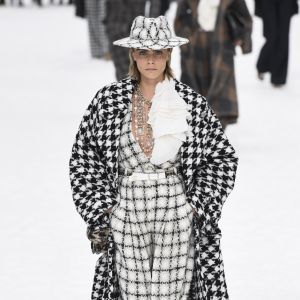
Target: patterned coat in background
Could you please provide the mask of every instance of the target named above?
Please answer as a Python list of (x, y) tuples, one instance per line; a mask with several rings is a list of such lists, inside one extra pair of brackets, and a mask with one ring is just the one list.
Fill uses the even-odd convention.
[[(238, 160), (232, 147), (223, 131), (220, 123), (204, 98), (187, 86), (176, 80), (175, 88), (179, 95), (186, 101), (191, 117), (188, 121), (191, 132), (180, 148), (181, 172), (184, 180), (186, 199), (196, 211), (193, 222), (193, 231), (195, 239), (195, 264), (190, 293), (190, 300), (221, 300), (228, 299), (227, 290), (220, 247), (221, 232), (218, 226), (223, 204), (234, 186), (235, 176)], [(109, 228), (109, 217), (107, 210), (117, 204), (116, 198), (118, 193), (118, 150), (122, 121), (130, 105), (135, 83), (132, 79), (128, 78), (104, 87), (95, 96), (88, 108), (83, 118), (73, 146), (70, 162), (70, 176), (74, 202), (77, 210), (87, 225), (98, 226), (102, 228)], [(96, 264), (92, 296), (92, 300), (99, 300), (118, 299), (118, 283), (114, 255), (115, 251), (113, 238), (111, 230), (108, 239), (108, 252), (100, 256)]]
[(180, 47), (181, 51), (181, 66), (182, 70), (181, 81), (187, 84), (207, 98), (209, 103), (225, 128), (227, 124), (236, 123), (238, 116), (238, 108), (233, 59), (235, 52), (234, 41), (230, 32), (227, 18), (229, 13), (237, 16), (243, 23), (245, 27), (243, 36), (241, 37), (243, 54), (251, 52), (251, 42), (252, 20), (244, 0), (221, 0), (216, 23), (215, 30), (211, 32), (207, 32), (201, 31), (198, 23), (197, 8), (200, 0), (179, 0), (174, 26), (175, 31), (177, 35), (188, 38), (191, 42)]
[[(121, 80), (128, 76), (129, 63), (128, 48), (121, 47), (111, 44), (116, 40), (129, 36), (131, 25), (135, 17), (140, 15), (145, 16), (146, 0), (108, 0), (106, 6), (106, 18), (105, 22), (106, 26), (106, 30), (110, 43), (110, 51), (115, 68), (116, 72), (116, 76), (117, 80)], [(160, 8), (160, 0), (151, 0), (150, 6), (149, 17), (155, 17), (159, 16)]]

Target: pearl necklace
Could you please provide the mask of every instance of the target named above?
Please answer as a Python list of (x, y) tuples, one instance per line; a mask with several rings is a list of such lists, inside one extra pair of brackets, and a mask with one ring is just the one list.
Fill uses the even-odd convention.
[(139, 85), (137, 85), (134, 97), (133, 105), (134, 109), (134, 113), (133, 118), (135, 122), (133, 122), (134, 126), (134, 131), (136, 139), (140, 146), (143, 152), (149, 157), (153, 151), (154, 142), (151, 125), (147, 123), (148, 119), (148, 113), (151, 107), (152, 102), (148, 99), (146, 99), (142, 93)]

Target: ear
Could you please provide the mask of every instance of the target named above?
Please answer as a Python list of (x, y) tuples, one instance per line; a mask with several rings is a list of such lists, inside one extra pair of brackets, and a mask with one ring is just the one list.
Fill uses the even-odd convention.
[(133, 49), (129, 50), (131, 51), (131, 54), (134, 61), (136, 61), (136, 51)]

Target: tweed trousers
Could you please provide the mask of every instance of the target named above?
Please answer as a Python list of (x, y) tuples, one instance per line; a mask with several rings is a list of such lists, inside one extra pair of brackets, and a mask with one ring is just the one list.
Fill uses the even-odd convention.
[[(142, 180), (130, 181), (128, 176), (119, 176), (119, 183), (118, 204), (113, 208), (110, 221), (116, 250), (115, 254), (120, 293), (120, 299), (152, 299), (188, 299), (193, 274), (194, 260), (194, 254), (192, 230), (193, 211), (190, 205), (186, 200), (181, 175), (174, 174), (162, 179), (154, 180)], [(159, 165), (152, 164), (133, 137), (131, 130), (131, 110), (125, 117), (121, 132), (119, 156), (119, 166), (124, 169), (131, 170), (136, 172), (155, 173), (171, 167), (178, 167), (179, 161), (179, 154), (173, 159)]]
[(85, 3), (87, 12), (88, 26), (90, 46), (91, 56), (95, 58), (101, 58), (105, 54), (109, 52), (109, 43), (108, 38), (106, 32), (106, 27), (103, 22), (106, 16), (106, 0), (85, 0)]

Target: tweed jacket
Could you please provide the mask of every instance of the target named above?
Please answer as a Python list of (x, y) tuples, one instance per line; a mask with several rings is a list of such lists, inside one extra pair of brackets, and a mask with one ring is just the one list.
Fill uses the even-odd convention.
[[(195, 239), (195, 265), (190, 294), (190, 299), (198, 300), (219, 299), (228, 299), (220, 245), (221, 232), (218, 226), (223, 204), (234, 186), (235, 176), (238, 160), (233, 149), (222, 129), (221, 124), (207, 103), (206, 99), (181, 82), (175, 80), (175, 88), (179, 95), (186, 101), (191, 116), (188, 120), (191, 131), (182, 145), (180, 150), (181, 160), (181, 171), (183, 176), (187, 200), (196, 211), (193, 222), (193, 230)], [(69, 164), (70, 168), (70, 177), (74, 203), (78, 212), (88, 225), (103, 227), (109, 227), (109, 216), (107, 210), (117, 204), (118, 152), (120, 132), (122, 121), (130, 105), (135, 83), (130, 77), (106, 86), (98, 91), (87, 109), (79, 128), (73, 147)], [(111, 232), (108, 239), (109, 246), (107, 253), (100, 255), (96, 264), (92, 296), (92, 300), (113, 299), (118, 299), (118, 284), (114, 256), (114, 242)]]

